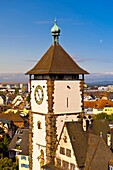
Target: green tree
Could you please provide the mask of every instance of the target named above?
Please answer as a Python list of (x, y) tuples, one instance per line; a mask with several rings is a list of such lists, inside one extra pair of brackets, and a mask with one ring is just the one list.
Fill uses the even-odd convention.
[(99, 119), (97, 120), (104, 119), (105, 119), (109, 121), (113, 121), (113, 114), (109, 115), (107, 113), (101, 112), (103, 113), (100, 113), (96, 115), (93, 116), (94, 119)]
[(108, 118), (109, 121), (113, 121), (113, 114), (111, 114), (110, 116), (109, 114), (109, 120)]
[(18, 94), (19, 92), (19, 88), (15, 88), (15, 94)]
[(10, 159), (6, 157), (5, 158), (1, 158), (0, 161), (0, 170), (18, 170), (18, 163), (16, 162), (14, 162)]
[(0, 95), (3, 95), (3, 93), (4, 92), (0, 91)]
[(10, 167), (14, 164), (13, 163), (12, 159), (8, 159), (8, 164)]
[(30, 94), (26, 97), (26, 101), (30, 102)]
[(0, 143), (0, 152), (3, 153), (3, 156), (7, 156), (8, 154), (8, 146), (10, 142), (10, 139), (7, 137), (5, 135), (3, 139)]

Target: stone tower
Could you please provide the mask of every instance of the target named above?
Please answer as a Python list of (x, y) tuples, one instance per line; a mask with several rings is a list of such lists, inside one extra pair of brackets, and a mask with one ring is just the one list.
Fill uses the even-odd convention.
[(37, 169), (40, 170), (42, 165), (54, 161), (56, 144), (62, 129), (63, 125), (65, 121), (72, 121), (76, 119), (77, 115), (84, 112), (83, 107), (83, 94), (84, 74), (88, 74), (88, 72), (79, 67), (75, 62), (66, 52), (60, 45), (59, 41), (60, 30), (55, 19), (54, 25), (51, 30), (54, 42), (51, 46), (38, 62), (31, 70), (25, 73), (29, 75), (30, 84), (31, 102), (30, 126), (30, 134), (29, 138), (30, 142), (29, 150), (30, 154), (30, 169), (35, 170)]

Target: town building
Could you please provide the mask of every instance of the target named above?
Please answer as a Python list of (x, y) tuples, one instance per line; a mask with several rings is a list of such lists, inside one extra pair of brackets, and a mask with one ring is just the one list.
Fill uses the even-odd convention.
[(89, 110), (89, 109), (93, 109), (92, 110), (91, 114), (98, 114), (103, 112), (108, 114), (110, 114), (108, 115), (113, 114), (113, 101), (112, 101), (106, 97), (102, 97), (101, 99), (95, 100), (84, 100), (85, 113), (88, 114)]
[(13, 138), (10, 143), (9, 148), (9, 157), (11, 158), (15, 158), (15, 156), (18, 161), (19, 163), (19, 170), (29, 170), (29, 141), (28, 143), (29, 139), (29, 129), (17, 129), (17, 130)]
[(99, 120), (95, 121), (85, 128), (83, 126), (83, 122), (79, 121), (75, 122), (66, 122), (63, 128), (58, 144), (57, 148), (56, 153), (55, 165), (60, 168), (64, 169), (75, 170), (89, 170), (87, 169), (96, 170), (94, 169), (101, 170), (99, 169), (107, 170), (109, 165), (110, 160), (113, 160), (113, 154), (109, 148), (110, 147), (111, 149), (111, 142), (110, 129), (108, 124), (106, 120), (98, 121)]
[(5, 113), (7, 114), (1, 113), (0, 114), (0, 119), (6, 121), (10, 121), (8, 120), (13, 121), (14, 125), (19, 128), (24, 128), (24, 121), (23, 117), (21, 117), (19, 113), (9, 112), (11, 113)]

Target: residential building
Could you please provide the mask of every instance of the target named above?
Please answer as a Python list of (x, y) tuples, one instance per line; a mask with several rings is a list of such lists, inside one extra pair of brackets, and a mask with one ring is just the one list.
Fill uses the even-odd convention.
[(8, 120), (13, 121), (14, 124), (19, 128), (24, 128), (24, 120), (20, 115), (19, 113), (9, 112), (11, 113), (5, 113), (7, 114), (3, 113), (0, 113), (0, 119), (3, 120)]
[(108, 106), (103, 108), (103, 112), (108, 114), (109, 115), (113, 114), (113, 107), (110, 107)]
[(73, 170), (90, 170), (88, 169), (94, 170), (98, 170), (103, 169), (101, 170), (106, 170), (108, 169), (110, 160), (113, 160), (113, 153), (111, 152), (111, 148), (112, 144), (111, 137), (108, 136), (108, 129), (110, 133), (110, 129), (107, 121), (105, 120), (96, 120), (87, 126), (87, 128), (84, 128), (83, 123), (83, 119), (82, 121), (72, 122), (65, 122), (58, 144), (56, 151), (55, 166), (62, 169), (62, 170), (66, 169)]
[[(84, 103), (84, 107), (87, 109), (88, 109), (90, 109), (88, 108), (93, 109), (92, 114), (98, 114), (104, 112), (110, 114), (112, 113), (113, 101), (110, 100), (105, 97), (102, 98), (97, 100), (90, 100), (86, 101), (85, 99)], [(87, 111), (86, 109), (86, 114), (87, 112)]]
[(4, 120), (0, 118), (0, 128), (2, 128), (4, 132), (8, 134), (11, 139), (13, 138), (11, 137), (13, 137), (15, 133), (17, 128), (16, 127), (13, 121), (11, 120)]
[(18, 159), (19, 163), (19, 170), (27, 170), (27, 169), (29, 170), (29, 129), (17, 129), (17, 130), (9, 146), (9, 154), (10, 158), (12, 158), (16, 157)]
[(19, 163), (19, 170), (29, 170), (29, 159), (30, 159), (29, 155), (18, 155)]

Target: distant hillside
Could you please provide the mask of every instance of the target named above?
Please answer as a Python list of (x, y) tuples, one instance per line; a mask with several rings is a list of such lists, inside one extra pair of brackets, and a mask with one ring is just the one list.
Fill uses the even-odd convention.
[[(106, 86), (107, 85), (113, 85), (113, 73), (92, 73), (88, 75), (85, 75), (85, 82), (90, 86), (98, 85), (98, 86), (102, 85)], [(9, 83), (13, 82), (16, 83), (20, 82), (27, 83), (29, 79), (29, 76), (24, 74), (25, 73), (0, 73), (0, 82), (11, 82)]]
[(90, 86), (104, 86), (113, 85), (113, 81), (100, 81), (98, 82), (87, 82), (87, 85)]
[(95, 86), (93, 85), (97, 86), (95, 85), (99, 86), (101, 85), (105, 86), (109, 85), (113, 85), (113, 73), (92, 73), (90, 74), (85, 76), (85, 82), (90, 86)]
[(12, 82), (16, 83), (20, 82), (27, 83), (28, 81), (28, 75), (26, 75), (23, 73), (0, 73), (0, 82), (8, 82), (12, 83), (10, 82), (14, 83)]

